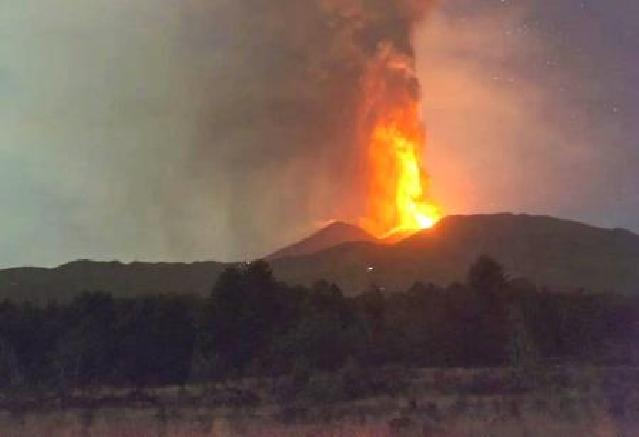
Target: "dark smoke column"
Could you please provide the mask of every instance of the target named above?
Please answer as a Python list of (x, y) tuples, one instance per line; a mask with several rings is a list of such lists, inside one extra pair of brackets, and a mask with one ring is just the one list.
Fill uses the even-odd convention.
[(431, 2), (403, 0), (252, 0), (221, 1), (211, 5), (201, 0), (189, 0), (183, 33), (190, 43), (210, 46), (209, 59), (203, 59), (202, 90), (206, 97), (199, 122), (199, 135), (190, 154), (196, 176), (192, 186), (202, 203), (212, 198), (217, 206), (228, 211), (227, 226), (248, 251), (258, 252), (268, 246), (274, 228), (289, 228), (330, 218), (356, 220), (367, 214), (371, 172), (367, 142), (377, 123), (396, 107), (416, 106), (419, 99), (419, 85), (414, 73), (414, 55), (411, 42), (412, 27), (424, 16)]

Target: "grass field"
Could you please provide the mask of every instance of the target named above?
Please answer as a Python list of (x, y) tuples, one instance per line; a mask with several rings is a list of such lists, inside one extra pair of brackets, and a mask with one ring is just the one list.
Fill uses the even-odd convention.
[[(0, 418), (0, 436), (116, 436), (120, 437), (183, 436), (474, 436), (639, 436), (639, 371), (632, 369), (563, 368), (524, 376), (505, 370), (421, 370), (408, 372), (406, 383), (388, 393), (380, 392), (347, 400), (327, 398), (324, 393), (317, 394), (318, 386), (303, 388), (286, 399), (276, 398), (281, 380), (246, 380), (207, 386), (174, 387), (151, 390), (133, 396), (124, 390), (97, 389), (74, 394), (75, 401), (20, 402), (5, 400)], [(335, 393), (329, 386), (335, 382), (325, 377), (319, 387)]]

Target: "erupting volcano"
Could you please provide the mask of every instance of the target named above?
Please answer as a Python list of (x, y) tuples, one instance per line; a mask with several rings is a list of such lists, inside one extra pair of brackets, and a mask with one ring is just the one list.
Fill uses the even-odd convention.
[(425, 144), (425, 129), (419, 112), (419, 84), (414, 71), (414, 58), (400, 54), (389, 46), (381, 49), (377, 59), (370, 67), (364, 89), (366, 97), (362, 115), (361, 137), (362, 147), (367, 151), (368, 171), (367, 214), (359, 224), (372, 234), (379, 238), (408, 234), (431, 227), (443, 216), (440, 209), (428, 196), (428, 178), (423, 168), (422, 155)]
[(394, 234), (408, 233), (433, 226), (441, 217), (440, 209), (426, 197), (427, 191), (427, 178), (421, 165), (421, 152), (424, 142), (424, 134), (418, 115), (417, 104), (395, 111), (377, 125), (373, 130), (369, 148), (371, 166), (373, 170), (369, 196), (369, 217), (361, 223), (370, 232), (379, 237), (387, 237)]

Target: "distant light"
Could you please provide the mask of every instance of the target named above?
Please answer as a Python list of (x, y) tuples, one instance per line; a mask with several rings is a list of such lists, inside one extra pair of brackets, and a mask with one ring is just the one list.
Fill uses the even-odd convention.
[(372, 272), (374, 269), (375, 268), (371, 266), (370, 265), (367, 269), (368, 272)]

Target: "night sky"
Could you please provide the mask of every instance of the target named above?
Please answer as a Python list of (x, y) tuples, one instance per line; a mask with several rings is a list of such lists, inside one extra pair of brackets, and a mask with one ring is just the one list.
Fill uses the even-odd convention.
[(450, 1), (422, 30), (418, 38), (418, 57), (425, 94), (426, 119), (431, 137), (429, 162), (436, 191), (449, 211), (521, 211), (557, 215), (608, 227), (625, 227), (639, 232), (639, 127), (635, 121), (639, 115), (639, 4), (631, 1), (478, 1)]
[[(260, 256), (332, 219), (354, 220), (358, 212), (357, 161), (349, 145), (349, 79), (357, 70), (356, 57), (366, 52), (365, 47), (348, 47), (312, 15), (314, 8), (287, 0), (217, 0), (89, 0), (82, 2), (56, 2), (52, 0), (3, 0), (0, 11), (0, 267), (23, 265), (54, 265), (77, 258), (159, 260), (234, 259)], [(624, 227), (639, 232), (639, 4), (635, 0), (441, 0), (417, 27), (413, 40), (429, 141), (425, 153), (433, 195), (448, 214), (511, 211), (555, 215), (608, 227)], [(403, 30), (399, 19), (375, 31), (402, 42)], [(370, 12), (392, 13), (391, 0), (370, 0)], [(308, 86), (309, 73), (317, 81)]]

